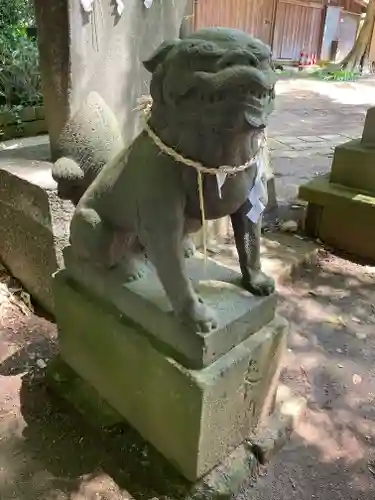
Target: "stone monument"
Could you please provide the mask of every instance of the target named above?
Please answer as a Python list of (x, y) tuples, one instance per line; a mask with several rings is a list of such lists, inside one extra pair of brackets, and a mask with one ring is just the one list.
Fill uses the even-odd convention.
[(125, 145), (128, 145), (139, 131), (138, 117), (135, 111), (137, 97), (146, 91), (149, 79), (147, 72), (140, 64), (164, 39), (178, 36), (186, 6), (186, 0), (175, 0), (171, 2), (132, 0), (121, 2), (106, 0), (57, 0), (53, 2), (34, 0), (38, 33), (38, 40), (44, 99), (53, 161), (60, 157), (59, 138), (65, 126), (78, 111), (90, 92), (96, 92), (114, 114), (118, 123)]
[[(115, 420), (125, 420), (162, 454), (189, 482), (215, 485), (207, 489), (205, 498), (216, 498), (215, 475), (219, 474), (226, 486), (226, 494), (233, 493), (231, 484), (248, 479), (249, 465), (255, 463), (255, 449), (263, 449), (256, 432), (274, 415), (281, 359), (285, 348), (288, 324), (275, 314), (276, 302), (273, 280), (262, 272), (260, 258), (260, 227), (266, 200), (262, 139), (268, 117), (273, 108), (275, 76), (268, 46), (243, 32), (221, 28), (202, 29), (182, 39), (175, 38), (164, 41), (143, 64), (151, 75), (151, 105), (142, 131), (133, 142), (103, 168), (78, 202), (71, 224), (70, 245), (64, 251), (65, 268), (54, 275), (54, 286), (61, 361), (51, 371), (51, 379), (57, 387), (68, 367), (83, 384), (111, 409)], [(183, 259), (187, 235), (208, 221), (230, 214), (236, 240), (241, 274), (199, 254)], [(235, 462), (222, 469), (220, 465), (229, 456), (235, 456)], [(89, 412), (99, 411), (96, 402)]]
[(368, 109), (363, 131), (362, 138), (349, 141), (336, 147), (333, 160), (331, 171), (328, 175), (319, 177), (300, 187), (299, 196), (308, 202), (305, 227), (308, 234), (313, 237), (318, 238), (338, 249), (371, 261), (375, 262), (375, 112), (375, 107)]
[(34, 0), (36, 16), (44, 99), (50, 144), (26, 139), (2, 148), (0, 152), (0, 259), (40, 304), (53, 315), (54, 311), (51, 276), (63, 263), (61, 250), (69, 242), (69, 226), (75, 204), (102, 166), (137, 135), (141, 122), (139, 114), (135, 110), (138, 97), (148, 89), (149, 75), (141, 63), (164, 39), (178, 36), (184, 12), (186, 0), (144, 2), (144, 0), (130, 0), (120, 3), (109, 0), (56, 0), (52, 1)]

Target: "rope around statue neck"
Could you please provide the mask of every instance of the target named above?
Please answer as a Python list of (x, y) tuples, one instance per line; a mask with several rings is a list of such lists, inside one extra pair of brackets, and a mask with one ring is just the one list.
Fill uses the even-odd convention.
[(152, 103), (153, 101), (151, 96), (142, 96), (138, 101), (137, 110), (143, 113), (145, 120), (145, 130), (157, 147), (164, 153), (171, 157), (176, 161), (190, 167), (194, 168), (197, 172), (197, 177), (200, 209), (202, 222), (203, 244), (203, 250), (205, 265), (207, 261), (207, 230), (204, 203), (203, 182), (202, 174), (214, 175), (217, 176), (218, 174), (233, 175), (246, 170), (251, 167), (262, 152), (266, 144), (266, 137), (264, 134), (261, 144), (256, 152), (245, 164), (238, 166), (231, 166), (223, 165), (218, 167), (212, 168), (205, 167), (202, 163), (185, 157), (177, 152), (172, 148), (164, 143), (150, 127), (148, 121), (151, 114)]

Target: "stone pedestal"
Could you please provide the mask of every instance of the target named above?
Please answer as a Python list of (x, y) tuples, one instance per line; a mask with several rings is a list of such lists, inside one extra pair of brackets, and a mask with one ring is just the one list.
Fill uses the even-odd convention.
[(59, 271), (54, 278), (54, 286), (61, 358), (68, 365), (105, 400), (112, 409), (133, 427), (191, 482), (196, 481), (225, 459), (232, 451), (247, 439), (273, 410), (279, 375), (281, 357), (285, 347), (288, 326), (286, 321), (275, 315), (275, 297), (255, 297), (237, 286), (240, 276), (232, 270), (209, 260), (205, 270), (203, 258), (199, 254), (187, 261), (189, 274), (196, 288), (206, 302), (218, 311), (219, 328), (206, 334), (189, 331), (179, 324), (173, 315), (165, 294), (152, 268), (142, 280), (121, 286), (115, 274), (98, 275), (94, 269), (76, 262), (68, 247), (64, 254), (66, 269)]
[(299, 197), (309, 202), (307, 209), (305, 228), (307, 233), (314, 238), (318, 238), (338, 249), (371, 261), (375, 261), (375, 112), (375, 107), (368, 111), (362, 138), (357, 140), (352, 140), (336, 147), (330, 175), (319, 177), (300, 187)]

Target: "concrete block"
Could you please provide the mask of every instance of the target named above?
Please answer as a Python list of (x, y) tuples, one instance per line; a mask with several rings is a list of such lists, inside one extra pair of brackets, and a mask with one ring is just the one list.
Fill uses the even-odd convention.
[[(0, 152), (0, 259), (10, 271), (39, 303), (50, 313), (54, 313), (54, 304), (52, 290), (52, 275), (63, 262), (62, 249), (68, 244), (69, 236), (69, 226), (73, 208), (69, 202), (65, 202), (59, 199), (56, 192), (56, 186), (51, 176), (51, 164), (45, 161), (37, 161), (38, 155), (31, 146), (28, 154), (22, 154), (22, 147), (16, 155), (15, 150), (4, 150)], [(46, 154), (43, 147), (42, 154)]]
[(325, 176), (317, 178), (305, 185), (300, 187), (299, 197), (309, 202), (305, 226), (310, 235), (320, 239), (324, 242), (338, 249), (370, 261), (375, 261), (375, 198), (367, 194), (332, 183)]
[(375, 194), (375, 148), (368, 147), (361, 142), (361, 139), (356, 139), (337, 146), (335, 149), (331, 171), (330, 180), (332, 183), (339, 184), (346, 187)]
[(273, 319), (276, 306), (276, 298), (274, 294), (267, 297), (256, 297), (239, 286), (241, 274), (209, 258), (205, 268), (203, 256), (198, 253), (186, 261), (187, 270), (195, 288), (209, 306), (217, 311), (218, 328), (210, 333), (193, 332), (179, 323), (174, 315), (168, 299), (154, 269), (150, 266), (145, 276), (141, 279), (124, 285), (115, 269), (111, 272), (96, 269), (88, 262), (76, 261), (71, 251), (71, 247), (67, 247), (64, 251), (65, 266), (70, 275), (86, 289), (106, 301), (135, 324), (147, 331), (151, 341), (166, 353), (171, 355), (187, 368), (200, 368), (210, 364)]
[(232, 449), (242, 443), (259, 422), (265, 406), (274, 398), (269, 395), (270, 382), (279, 368), (281, 355), (285, 348), (288, 326), (284, 319), (277, 317), (251, 336), (228, 351), (213, 363), (200, 370), (187, 369), (166, 353), (151, 340), (152, 335), (123, 314), (115, 305), (96, 298), (71, 279), (65, 269), (55, 274), (55, 296), (61, 357), (75, 372), (97, 390), (101, 397), (149, 442), (190, 481), (195, 481), (225, 459)]
[(375, 107), (372, 107), (367, 110), (365, 122), (362, 135), (362, 142), (364, 146), (375, 148)]

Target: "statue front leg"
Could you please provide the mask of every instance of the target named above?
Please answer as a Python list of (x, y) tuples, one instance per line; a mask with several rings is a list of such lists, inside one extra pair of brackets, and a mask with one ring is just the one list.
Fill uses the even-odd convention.
[(244, 288), (255, 295), (264, 296), (269, 295), (275, 291), (275, 283), (273, 279), (261, 271), (260, 251), (261, 231), (262, 223), (261, 216), (259, 221), (255, 224), (246, 216), (251, 208), (251, 203), (247, 200), (238, 211), (231, 215), (231, 218), (242, 277), (242, 283)]
[(182, 234), (178, 234), (173, 229), (169, 230), (161, 231), (159, 226), (157, 231), (153, 232), (147, 234), (146, 248), (148, 257), (155, 267), (160, 280), (171, 304), (174, 312), (181, 322), (185, 324), (194, 331), (201, 331), (206, 332), (217, 327), (217, 321), (214, 312), (207, 306), (203, 302), (194, 291), (186, 270)]

